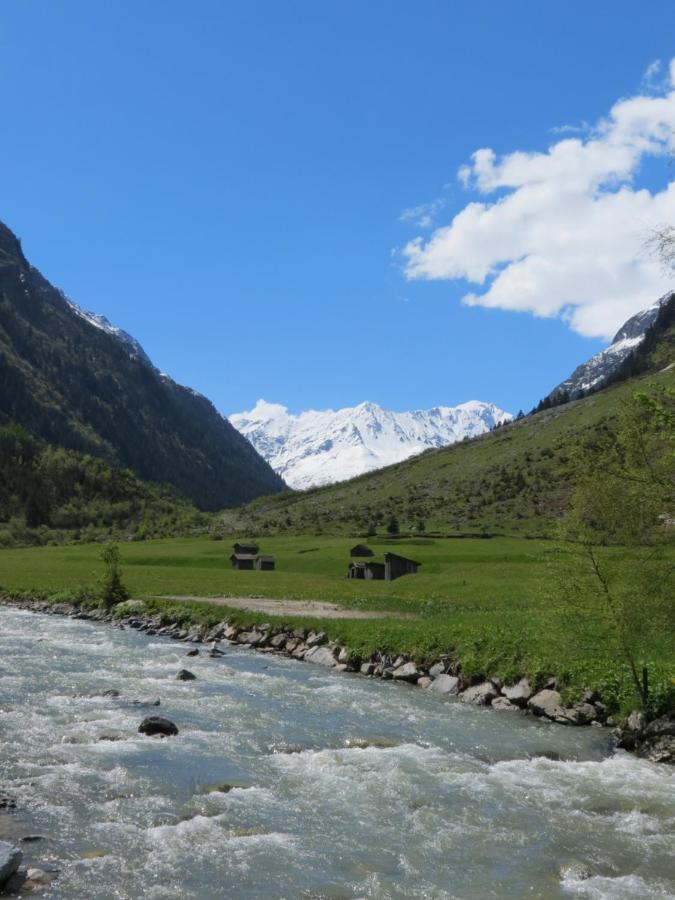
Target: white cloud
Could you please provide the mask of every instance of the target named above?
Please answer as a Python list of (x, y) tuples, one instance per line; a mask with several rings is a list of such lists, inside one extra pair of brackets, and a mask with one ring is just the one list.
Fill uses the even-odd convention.
[(426, 228), (430, 227), (439, 211), (444, 207), (446, 202), (444, 198), (438, 198), (433, 201), (403, 210), (398, 219), (403, 222), (411, 222), (416, 226), (422, 228)]
[[(477, 194), (447, 225), (436, 229), (427, 239), (416, 237), (403, 250), (408, 279), (464, 279), (477, 288), (463, 297), (466, 304), (530, 312), (541, 317), (562, 316), (579, 334), (609, 338), (628, 316), (649, 305), (670, 286), (658, 264), (642, 247), (652, 228), (663, 223), (675, 223), (675, 181), (653, 193), (635, 183), (643, 160), (648, 156), (664, 157), (675, 151), (675, 59), (670, 65), (668, 86), (656, 96), (640, 95), (616, 102), (608, 116), (583, 136), (565, 137), (542, 152), (515, 151), (499, 158), (491, 148), (478, 149), (458, 174), (459, 181)], [(651, 65), (646, 74), (656, 78), (659, 69)], [(668, 177), (664, 159), (662, 176)]]

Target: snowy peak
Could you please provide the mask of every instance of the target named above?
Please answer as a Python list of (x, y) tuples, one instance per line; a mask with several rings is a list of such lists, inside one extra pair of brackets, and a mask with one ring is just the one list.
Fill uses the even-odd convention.
[(284, 406), (259, 400), (251, 411), (230, 415), (229, 420), (253, 445), (291, 487), (302, 489), (347, 479), (401, 461), (432, 447), (442, 447), (467, 437), (473, 437), (488, 431), (495, 423), (510, 419), (510, 414), (490, 403), (471, 401), (455, 406), (405, 412), (394, 412), (367, 401), (354, 407), (337, 410), (310, 410), (294, 415)]
[(651, 306), (628, 319), (618, 331), (609, 346), (578, 366), (567, 379), (558, 385), (549, 395), (551, 399), (565, 392), (573, 399), (590, 390), (599, 388), (619, 367), (635, 348), (643, 341), (646, 331), (655, 321), (662, 305), (673, 297), (673, 291), (662, 297)]

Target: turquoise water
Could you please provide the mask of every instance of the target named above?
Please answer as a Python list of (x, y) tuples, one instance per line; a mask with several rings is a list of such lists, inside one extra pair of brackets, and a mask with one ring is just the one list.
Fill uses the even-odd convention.
[[(0, 789), (17, 799), (17, 813), (0, 815), (0, 838), (16, 841), (28, 834), (40, 834), (45, 840), (23, 845), (27, 864), (59, 870), (47, 897), (60, 898), (363, 898), (642, 898), (675, 896), (675, 875), (670, 855), (675, 844), (675, 783), (672, 770), (609, 751), (606, 729), (565, 729), (523, 716), (473, 708), (416, 688), (330, 672), (308, 664), (228, 646), (223, 659), (185, 658), (189, 645), (69, 619), (0, 608)], [(177, 738), (161, 740), (140, 736), (136, 730), (145, 714), (169, 716), (181, 729)], [(560, 867), (572, 862), (585, 863), (594, 875), (588, 880), (560, 876)], [(160, 709), (133, 706), (132, 700), (161, 697)], [(174, 675), (183, 666), (195, 672), (197, 681), (177, 682)], [(118, 699), (101, 696), (111, 688), (120, 692)]]

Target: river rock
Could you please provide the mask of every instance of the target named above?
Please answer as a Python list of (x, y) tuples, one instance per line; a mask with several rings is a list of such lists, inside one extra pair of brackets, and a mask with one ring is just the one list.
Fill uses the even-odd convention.
[(295, 650), (300, 644), (300, 638), (292, 637), (286, 640), (285, 649), (287, 653), (292, 654)]
[(641, 745), (638, 751), (638, 755), (653, 762), (675, 764), (675, 737), (671, 735), (664, 735), (653, 739), (648, 739)]
[(371, 662), (364, 662), (360, 667), (360, 673), (367, 676), (370, 676), (374, 674), (376, 667), (375, 663)]
[(421, 676), (417, 682), (417, 686), (425, 689), (430, 687), (433, 683), (433, 678), (426, 676)]
[(498, 711), (518, 711), (519, 707), (504, 696), (499, 696), (491, 701), (491, 707)]
[(305, 660), (313, 663), (327, 667), (334, 667), (336, 664), (336, 660), (331, 649), (325, 646), (314, 645), (307, 651), (304, 657)]
[(190, 671), (186, 669), (180, 669), (176, 676), (176, 680), (185, 681), (190, 681), (196, 679), (196, 675)]
[(270, 642), (270, 646), (276, 649), (282, 649), (287, 641), (287, 635), (283, 632), (278, 634), (271, 638)]
[(18, 869), (23, 857), (22, 851), (7, 842), (0, 841), (0, 888), (4, 885)]
[(528, 678), (521, 678), (517, 683), (502, 687), (501, 691), (502, 695), (514, 704), (522, 707), (526, 706), (528, 701), (532, 696), (533, 692)]
[(562, 880), (568, 880), (581, 881), (590, 879), (593, 875), (591, 868), (584, 863), (575, 861), (561, 866), (559, 870), (559, 875)]
[(431, 690), (435, 691), (442, 694), (453, 695), (457, 695), (459, 692), (459, 678), (447, 674), (441, 673), (434, 680), (431, 686)]
[(436, 678), (440, 675), (445, 673), (445, 663), (438, 662), (431, 666), (429, 670), (429, 674), (432, 678)]
[(310, 648), (318, 646), (326, 642), (327, 638), (325, 632), (318, 632), (311, 631), (308, 636), (305, 642), (308, 647)]
[(228, 640), (233, 640), (237, 637), (239, 630), (237, 626), (233, 625), (227, 625), (224, 629), (223, 633), (223, 637)]
[(545, 717), (556, 720), (561, 719), (566, 719), (566, 712), (562, 704), (562, 699), (560, 693), (551, 689), (545, 689), (532, 696), (527, 704), (528, 708), (536, 715)]
[(654, 738), (664, 736), (675, 736), (675, 715), (665, 715), (650, 722), (644, 729), (645, 738)]
[(21, 885), (21, 889), (25, 891), (38, 891), (50, 885), (54, 879), (54, 875), (47, 872), (42, 869), (31, 867), (26, 871), (26, 878)]
[(198, 648), (194, 648), (190, 650), (186, 653), (187, 658), (188, 657), (194, 657), (199, 656), (200, 652)]
[(170, 720), (160, 716), (149, 716), (142, 721), (138, 729), (139, 733), (145, 734), (149, 736), (157, 735), (164, 736), (173, 736), (179, 733), (176, 725)]
[(304, 642), (300, 642), (294, 650), (292, 654), (293, 657), (299, 659), (304, 659), (306, 653), (308, 648)]
[(393, 668), (392, 677), (395, 680), (399, 680), (407, 682), (414, 683), (419, 679), (420, 674), (414, 662), (405, 662)]
[(489, 705), (499, 694), (498, 690), (491, 681), (486, 681), (468, 688), (460, 694), (460, 700), (463, 702), (481, 706)]

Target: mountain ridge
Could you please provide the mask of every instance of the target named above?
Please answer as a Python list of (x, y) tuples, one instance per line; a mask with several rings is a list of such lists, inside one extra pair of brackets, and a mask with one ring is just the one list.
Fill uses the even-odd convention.
[(206, 398), (156, 370), (136, 340), (105, 320), (78, 307), (27, 261), (20, 242), (7, 226), (0, 222), (0, 422), (14, 421), (48, 443), (101, 457), (114, 464), (132, 469), (141, 479), (171, 485), (203, 509), (215, 509), (233, 505), (285, 489), (282, 480)]
[(439, 406), (426, 410), (396, 412), (369, 401), (336, 410), (309, 410), (293, 415), (282, 405), (259, 400), (251, 411), (231, 414), (230, 420), (293, 489), (306, 489), (345, 480), (404, 460), (428, 449), (441, 447), (486, 432), (497, 423), (510, 420), (512, 416), (494, 404), (471, 400), (453, 407)]
[(654, 324), (662, 306), (670, 302), (675, 292), (668, 292), (657, 300), (654, 304), (630, 317), (619, 329), (608, 346), (594, 355), (574, 369), (570, 376), (555, 387), (547, 397), (551, 400), (564, 395), (573, 400), (590, 391), (596, 390), (606, 383), (632, 353), (642, 342), (648, 329)]

